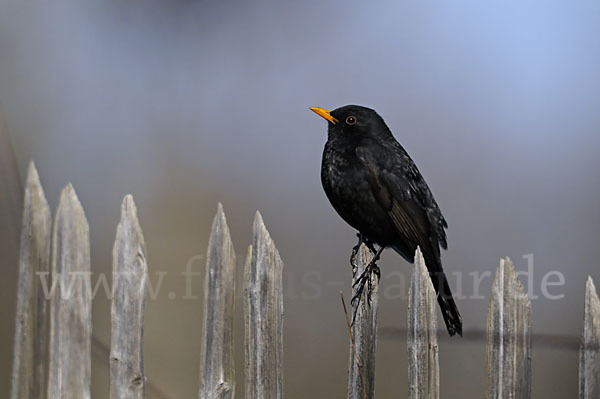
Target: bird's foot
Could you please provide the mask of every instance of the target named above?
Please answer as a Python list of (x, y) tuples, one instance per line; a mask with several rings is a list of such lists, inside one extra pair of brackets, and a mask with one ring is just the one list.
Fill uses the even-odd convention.
[[(352, 321), (351, 325), (353, 326), (359, 309), (365, 288), (367, 289), (366, 296), (367, 303), (370, 307), (371, 302), (372, 290), (372, 278), (371, 274), (373, 271), (367, 268), (356, 281), (355, 284), (358, 283), (358, 287), (356, 288), (353, 296), (351, 300), (351, 305), (353, 308), (353, 314)], [(378, 266), (376, 270), (379, 270)]]
[(357, 285), (364, 285), (366, 281), (370, 276), (371, 273), (375, 273), (379, 279), (380, 275), (380, 270), (376, 263), (379, 259), (384, 247), (380, 247), (375, 253), (374, 257), (371, 260), (367, 265), (364, 270), (361, 274), (354, 282), (352, 286), (354, 287)]
[(375, 274), (379, 281), (380, 271), (378, 266), (374, 263), (370, 264), (360, 275), (354, 282), (352, 286), (354, 288), (356, 287), (354, 294), (351, 300), (351, 305), (357, 307), (360, 303), (361, 298), (366, 286), (368, 288), (367, 293), (367, 297), (370, 303), (371, 293), (372, 287), (371, 274)]
[(358, 243), (353, 247), (352, 252), (350, 259), (350, 263), (352, 268), (353, 278), (355, 277), (358, 266), (356, 262), (357, 257), (359, 251), (362, 244), (365, 244), (374, 256), (377, 254), (377, 250), (375, 248), (373, 243), (367, 237), (360, 233), (357, 233)]
[(353, 326), (356, 316), (365, 287), (367, 287), (367, 300), (369, 305), (371, 302), (371, 297), (373, 289), (373, 284), (371, 276), (373, 273), (379, 281), (381, 273), (379, 268), (376, 263), (379, 259), (384, 247), (380, 247), (375, 253), (373, 258), (365, 268), (363, 272), (355, 280), (352, 286), (354, 290), (354, 294), (351, 300), (351, 305), (354, 309), (352, 324)]

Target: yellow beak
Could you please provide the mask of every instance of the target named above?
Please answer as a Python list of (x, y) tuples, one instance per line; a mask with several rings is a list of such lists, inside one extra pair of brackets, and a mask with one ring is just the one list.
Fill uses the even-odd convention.
[(335, 125), (338, 121), (331, 114), (329, 110), (323, 108), (315, 107), (310, 107), (310, 109), (318, 115), (322, 117)]

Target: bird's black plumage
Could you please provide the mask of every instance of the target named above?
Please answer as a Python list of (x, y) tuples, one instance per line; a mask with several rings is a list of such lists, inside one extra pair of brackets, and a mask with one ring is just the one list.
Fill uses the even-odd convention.
[(384, 247), (391, 247), (405, 259), (412, 263), (417, 246), (421, 248), (449, 334), (462, 334), (462, 321), (443, 271), (439, 248), (447, 249), (445, 228), (447, 224), (429, 188), (412, 159), (394, 137), (382, 118), (372, 109), (355, 105), (347, 105), (330, 112), (319, 107), (312, 110), (328, 120), (328, 138), (323, 154), (321, 173), (322, 185), (327, 196), (334, 208), (344, 220), (370, 241)]

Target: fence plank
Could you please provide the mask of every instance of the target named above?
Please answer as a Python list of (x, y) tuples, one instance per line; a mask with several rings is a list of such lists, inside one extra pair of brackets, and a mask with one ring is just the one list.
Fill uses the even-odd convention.
[(206, 271), (204, 285), (204, 298), (203, 327), (201, 341), (201, 356), (199, 386), (199, 399), (222, 399), (234, 397), (235, 386), (233, 340), (234, 301), (236, 267), (236, 257), (222, 205), (219, 203), (217, 213), (213, 221), (207, 253)]
[(49, 275), (51, 218), (50, 210), (40, 183), (38, 174), (34, 164), (30, 162), (26, 185), (22, 221), (17, 304), (11, 399), (43, 399), (47, 396), (45, 391), (48, 361), (48, 328), (49, 322), (48, 303), (41, 289), (39, 277), (43, 277)]
[(421, 251), (418, 247), (415, 254), (414, 264), (409, 293), (408, 331), (409, 399), (439, 399), (439, 366), (437, 332), (437, 314), (436, 295)]
[(510, 398), (521, 399), (530, 397), (531, 387), (531, 303), (517, 275), (514, 267), (509, 258), (504, 258), (500, 262), (493, 284), (488, 314), (487, 337), (487, 349), (488, 399)]
[(261, 215), (257, 211), (253, 226), (253, 244), (249, 249), (244, 272), (244, 299), (246, 336), (245, 341), (246, 374), (245, 379), (245, 399), (281, 399), (283, 395), (283, 345), (282, 336), (283, 314), (282, 279), (283, 263), (275, 246), (263, 222)]
[[(356, 310), (356, 318), (351, 330), (354, 344), (350, 346), (349, 372), (348, 379), (348, 399), (370, 399), (374, 397), (375, 387), (375, 369), (377, 333), (378, 293), (379, 279), (371, 273), (370, 282), (366, 283), (359, 306)], [(361, 245), (356, 260), (357, 267), (353, 280), (353, 286), (373, 257), (372, 253), (365, 245)], [(358, 285), (352, 289), (352, 298), (357, 293)], [(369, 286), (371, 291), (369, 303), (368, 296)]]
[(54, 223), (52, 245), (52, 284), (56, 284), (51, 300), (49, 371), (48, 397), (66, 399), (90, 399), (90, 378), (91, 364), (90, 349), (91, 327), (91, 297), (89, 235), (89, 227), (81, 205), (72, 186), (68, 184), (62, 191)]
[(147, 268), (145, 244), (141, 228), (137, 216), (137, 211), (132, 195), (127, 195), (122, 202), (121, 211), (121, 218), (118, 226), (113, 249), (113, 271), (111, 317), (112, 325), (110, 359), (110, 399), (143, 399), (145, 392), (145, 379), (142, 352), (144, 307), (147, 278)]
[[(0, 342), (9, 342), (15, 338), (15, 311), (17, 304), (17, 284), (19, 273), (19, 244), (22, 218), (23, 196), (24, 190), (22, 186), (16, 158), (7, 124), (4, 118), (0, 103), (0, 255), (2, 266), (2, 284), (0, 284), (0, 317), (3, 321), (0, 325)], [(11, 397), (11, 370), (13, 358), (7, 354), (0, 356), (0, 397)]]
[(596, 288), (590, 276), (589, 276), (586, 285), (584, 320), (584, 331), (580, 351), (579, 382), (579, 395), (580, 399), (595, 399), (600, 397), (600, 301), (597, 295)]

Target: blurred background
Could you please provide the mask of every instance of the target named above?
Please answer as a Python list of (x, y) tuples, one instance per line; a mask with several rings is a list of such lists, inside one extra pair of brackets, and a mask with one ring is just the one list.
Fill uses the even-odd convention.
[[(356, 233), (334, 213), (320, 186), (320, 157), (326, 138), (326, 122), (308, 110), (309, 105), (330, 108), (352, 103), (376, 108), (420, 167), (449, 223), (449, 248), (442, 257), (464, 319), (466, 338), (449, 339), (440, 331), (441, 390), (445, 397), (482, 398), (485, 391), (485, 344), (476, 338), (485, 327), (490, 285), (500, 257), (510, 256), (519, 271), (532, 271), (524, 282), (533, 298), (533, 398), (574, 398), (577, 392), (578, 340), (582, 330), (585, 280), (589, 274), (599, 282), (600, 234), (600, 5), (599, 1), (453, 2), (392, 1), (386, 2), (169, 1), (4, 1), (0, 2), (0, 109), (11, 137), (22, 182), (29, 161), (34, 159), (53, 212), (63, 185), (73, 182), (90, 223), (93, 284), (101, 273), (110, 273), (112, 245), (123, 195), (133, 193), (146, 240), (151, 284), (157, 285), (160, 273), (165, 273), (157, 298), (147, 300), (145, 322), (145, 366), (149, 381), (169, 398), (191, 398), (197, 395), (202, 299), (184, 299), (186, 263), (202, 275), (210, 225), (219, 201), (224, 204), (241, 270), (255, 210), (259, 209), (285, 263), (284, 381), (286, 398), (345, 396), (349, 340), (338, 291), (349, 297), (350, 269), (348, 261)], [(387, 251), (380, 265), (382, 270), (376, 393), (381, 398), (407, 393), (406, 317), (409, 264)], [(17, 255), (15, 236), (20, 218), (14, 188), (0, 192), (2, 211), (0, 363), (0, 397), (8, 396), (13, 341)], [(93, 303), (94, 333), (99, 343), (110, 344), (110, 301), (98, 294)], [(93, 397), (108, 397), (107, 354), (100, 351), (93, 364)], [(238, 396), (243, 397), (243, 324), (239, 289), (236, 326)], [(552, 270), (563, 274), (564, 285), (549, 286), (544, 296), (542, 281)], [(193, 294), (200, 296), (203, 277), (193, 278)]]

